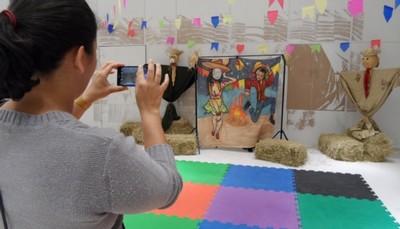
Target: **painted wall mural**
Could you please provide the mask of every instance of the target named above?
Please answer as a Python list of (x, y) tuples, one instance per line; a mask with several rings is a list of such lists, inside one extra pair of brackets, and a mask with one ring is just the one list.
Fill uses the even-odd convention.
[(226, 58), (201, 58), (198, 63), (198, 75), (196, 84), (197, 88), (197, 124), (199, 143), (201, 147), (229, 147), (250, 148), (255, 146), (255, 144), (259, 139), (263, 128), (267, 128), (271, 138), (274, 133), (275, 127), (279, 123), (276, 119), (277, 107), (281, 107), (277, 103), (281, 65), (281, 57), (264, 57), (260, 56), (251, 59), (238, 57)]

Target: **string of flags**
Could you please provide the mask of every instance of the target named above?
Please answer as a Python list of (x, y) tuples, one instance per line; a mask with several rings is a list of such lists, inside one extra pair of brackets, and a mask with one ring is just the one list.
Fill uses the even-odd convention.
[[(126, 8), (128, 4), (128, 0), (117, 0), (117, 4), (113, 6), (112, 12), (114, 20), (112, 21), (109, 13), (106, 14), (104, 19), (101, 24), (103, 28), (107, 30), (111, 35), (119, 26), (119, 22), (117, 18), (117, 15), (122, 13)], [(314, 0), (315, 4), (302, 7), (301, 14), (303, 20), (309, 19), (310, 20), (315, 20), (315, 13), (324, 14), (328, 6), (328, 0)], [(285, 0), (269, 0), (268, 7), (273, 9), (267, 11), (266, 16), (270, 24), (274, 25), (279, 18), (279, 12), (281, 11), (274, 6), (278, 6), (283, 10), (285, 6)], [(364, 0), (348, 0), (347, 7), (348, 12), (350, 13), (353, 18), (364, 13)], [(233, 16), (229, 14), (226, 14), (221, 16), (211, 16), (210, 20), (212, 25), (216, 29), (219, 27), (221, 22), (226, 25), (232, 24)], [(400, 6), (400, 0), (393, 0), (393, 5), (383, 5), (383, 15), (386, 21), (389, 22), (393, 15), (394, 10)], [(134, 22), (130, 21), (128, 24), (127, 33), (128, 37), (135, 38), (136, 32), (133, 26)], [(203, 23), (201, 17), (196, 17), (192, 19), (192, 25), (201, 28)], [(345, 53), (350, 47), (350, 42), (342, 42), (340, 45), (340, 49)], [(245, 44), (236, 44), (236, 50), (238, 54), (242, 54), (245, 49)], [(218, 42), (211, 42), (210, 50), (219, 51), (220, 45)], [(269, 49), (268, 45), (261, 45), (259, 48), (259, 54), (267, 53)], [(182, 18), (177, 18), (175, 21), (175, 29), (180, 30), (182, 26)], [(312, 53), (321, 51), (321, 45), (310, 45), (311, 51)], [(165, 43), (169, 45), (174, 45), (176, 39), (172, 36), (168, 36)], [(192, 48), (197, 44), (195, 39), (192, 38), (187, 41), (187, 47)], [(371, 47), (380, 47), (382, 41), (378, 40), (371, 40)], [(141, 21), (140, 29), (145, 30), (149, 28), (146, 20)], [(165, 28), (165, 21), (160, 19), (158, 25), (160, 29)], [(285, 47), (287, 53), (293, 53), (293, 46), (289, 45)], [(235, 4), (236, 0), (227, 0), (230, 5)]]

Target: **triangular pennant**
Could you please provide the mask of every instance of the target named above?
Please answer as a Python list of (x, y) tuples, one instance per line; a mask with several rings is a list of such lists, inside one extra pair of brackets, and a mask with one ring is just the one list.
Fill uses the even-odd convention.
[(269, 20), (272, 25), (274, 25), (278, 17), (278, 11), (276, 10), (271, 10), (273, 11), (268, 11), (267, 14)]

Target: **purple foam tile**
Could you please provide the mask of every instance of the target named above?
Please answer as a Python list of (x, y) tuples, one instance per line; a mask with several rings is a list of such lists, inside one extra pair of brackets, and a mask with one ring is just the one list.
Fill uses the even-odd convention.
[(243, 224), (251, 226), (256, 226), (264, 228), (272, 227), (277, 228), (297, 229), (299, 224), (297, 212), (297, 208), (296, 193), (279, 192), (260, 190), (226, 187), (221, 186), (216, 195), (214, 200), (209, 209), (204, 219), (211, 221), (219, 221), (224, 223)]

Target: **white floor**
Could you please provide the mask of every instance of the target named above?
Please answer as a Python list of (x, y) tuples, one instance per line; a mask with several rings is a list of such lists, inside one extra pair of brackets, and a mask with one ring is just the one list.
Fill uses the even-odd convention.
[(260, 166), (285, 168), (320, 171), (338, 172), (342, 173), (361, 174), (365, 180), (395, 219), (398, 222), (400, 222), (400, 152), (397, 152), (388, 157), (385, 162), (346, 162), (334, 160), (321, 153), (321, 152), (315, 149), (308, 149), (308, 159), (304, 166), (296, 167), (289, 167), (279, 164), (266, 161), (260, 160), (254, 158), (254, 153), (250, 153), (244, 150), (201, 149), (199, 155), (185, 156), (176, 156), (176, 160), (185, 160), (207, 162), (236, 164), (243, 165)]

